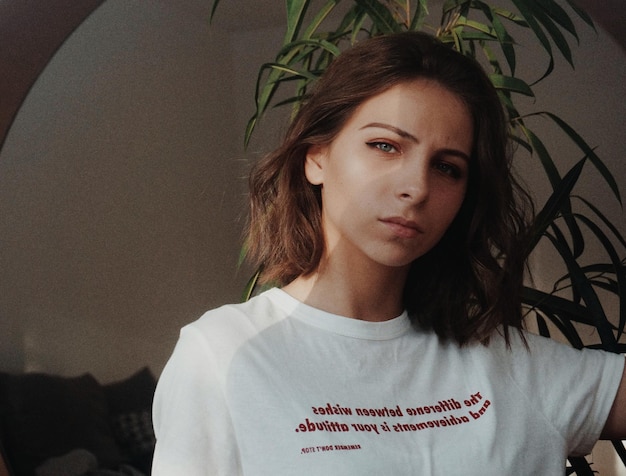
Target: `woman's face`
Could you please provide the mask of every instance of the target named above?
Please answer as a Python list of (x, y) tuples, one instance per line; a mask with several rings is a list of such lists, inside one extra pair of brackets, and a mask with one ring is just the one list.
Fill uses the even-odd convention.
[(469, 161), (473, 143), (473, 127), (470, 112), (458, 97), (433, 81), (420, 79), (396, 85), (362, 103), (329, 145), (311, 147), (307, 154), (305, 168), (307, 178), (312, 184), (321, 185), (323, 228), (326, 246), (323, 260), (333, 260), (361, 270), (361, 265), (405, 268), (432, 248), (441, 238), (455, 217), (464, 199), (468, 181)]

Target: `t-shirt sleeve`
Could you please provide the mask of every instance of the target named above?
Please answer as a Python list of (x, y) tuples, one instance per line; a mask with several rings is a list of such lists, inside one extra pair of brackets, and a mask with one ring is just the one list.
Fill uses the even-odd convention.
[(579, 350), (536, 335), (527, 334), (529, 349), (518, 348), (511, 365), (511, 372), (514, 379), (528, 398), (565, 440), (569, 456), (575, 456), (588, 454), (598, 439), (605, 424), (621, 380), (625, 360), (622, 356), (602, 351), (589, 349)]
[(223, 393), (223, 384), (216, 360), (202, 334), (191, 325), (182, 329), (178, 342), (172, 355), (159, 378), (153, 406), (153, 417), (155, 432), (157, 439), (152, 471), (152, 476), (191, 476), (226, 475), (230, 476), (239, 474), (236, 445), (232, 444), (233, 432), (228, 408)]

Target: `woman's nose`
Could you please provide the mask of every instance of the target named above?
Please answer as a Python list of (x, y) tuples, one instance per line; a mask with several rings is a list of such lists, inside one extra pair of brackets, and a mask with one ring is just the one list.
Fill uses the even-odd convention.
[(406, 202), (410, 202), (413, 204), (418, 204), (424, 202), (428, 197), (430, 189), (428, 168), (421, 164), (411, 164), (410, 166), (404, 167), (398, 172), (397, 197)]

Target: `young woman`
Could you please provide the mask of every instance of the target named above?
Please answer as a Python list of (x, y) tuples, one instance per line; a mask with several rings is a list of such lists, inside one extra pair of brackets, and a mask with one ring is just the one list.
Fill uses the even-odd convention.
[(422, 33), (403, 33), (363, 41), (334, 61), (292, 123), (280, 148), (260, 161), (251, 174), (251, 214), (248, 242), (253, 260), (264, 266), (264, 277), (277, 286), (243, 304), (221, 307), (185, 327), (159, 382), (153, 410), (157, 442), (152, 475), (442, 475), (563, 474), (566, 456), (587, 453), (600, 436), (626, 437), (626, 388), (622, 381), (624, 358), (597, 351), (578, 351), (521, 331), (520, 300), (529, 202), (511, 175), (504, 116), (497, 95), (479, 65)]

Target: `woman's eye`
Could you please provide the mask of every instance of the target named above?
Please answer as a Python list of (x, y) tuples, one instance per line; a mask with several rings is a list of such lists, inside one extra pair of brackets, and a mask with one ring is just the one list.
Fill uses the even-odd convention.
[(459, 169), (459, 168), (451, 164), (444, 162), (440, 162), (436, 164), (436, 168), (441, 172), (454, 178), (460, 178), (462, 174), (462, 173)]
[(379, 149), (380, 150), (386, 153), (392, 153), (397, 151), (397, 149), (392, 145), (386, 142), (380, 141), (374, 141), (372, 142), (368, 142), (367, 145), (373, 148)]

